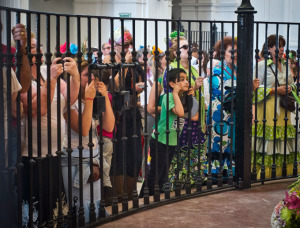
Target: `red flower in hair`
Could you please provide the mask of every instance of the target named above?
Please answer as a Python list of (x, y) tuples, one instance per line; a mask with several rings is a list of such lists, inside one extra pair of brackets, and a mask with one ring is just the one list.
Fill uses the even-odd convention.
[(60, 51), (61, 53), (65, 53), (67, 49), (66, 46), (66, 42), (62, 45), (60, 45)]

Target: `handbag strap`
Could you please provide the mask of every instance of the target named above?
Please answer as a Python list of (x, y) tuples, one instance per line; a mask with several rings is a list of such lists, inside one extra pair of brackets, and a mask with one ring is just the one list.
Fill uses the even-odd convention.
[(274, 75), (278, 85), (280, 88), (280, 85), (277, 77), (276, 76), (276, 75), (272, 67), (271, 66), (270, 64), (269, 66)]

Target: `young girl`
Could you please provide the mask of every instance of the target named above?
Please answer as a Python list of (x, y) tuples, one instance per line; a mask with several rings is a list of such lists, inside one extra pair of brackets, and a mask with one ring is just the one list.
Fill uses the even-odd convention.
[[(88, 85), (88, 62), (84, 59), (81, 64), (81, 101), (76, 101), (74, 105), (71, 106), (71, 147), (73, 151), (71, 155), (72, 157), (72, 189), (72, 197), (76, 196), (80, 198), (79, 159), (79, 151), (78, 147), (79, 143), (79, 126), (78, 122), (79, 114), (79, 102), (81, 102), (82, 108), (82, 144), (83, 148), (82, 153), (83, 161), (82, 159), (83, 181), (83, 199), (85, 218), (85, 222), (89, 222), (89, 209), (91, 197), (90, 192), (90, 183), (93, 182), (94, 194), (94, 201), (96, 209), (96, 214), (98, 217), (100, 198), (101, 200), (100, 185), (100, 172), (98, 173), (98, 177), (95, 179), (96, 175), (93, 175), (94, 179), (91, 178), (90, 169), (90, 163), (91, 161), (95, 167), (95, 171), (100, 168), (99, 152), (96, 127), (97, 125), (96, 120), (92, 118), (93, 107), (93, 103), (96, 93), (96, 88), (105, 98), (105, 111), (103, 114), (103, 121), (102, 128), (110, 133), (114, 129), (115, 119), (111, 107), (106, 88), (103, 82), (94, 82), (94, 77), (92, 73), (92, 81)], [(68, 160), (67, 156), (68, 140), (68, 136), (66, 132), (63, 145), (66, 156), (62, 157), (62, 169), (65, 191), (68, 192)], [(93, 159), (90, 161), (89, 134), (90, 129), (92, 126)], [(68, 116), (65, 111), (64, 116), (67, 122)]]

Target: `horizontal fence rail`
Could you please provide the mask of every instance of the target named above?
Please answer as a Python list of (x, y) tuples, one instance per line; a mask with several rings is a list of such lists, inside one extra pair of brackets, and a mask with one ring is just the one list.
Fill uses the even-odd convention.
[[(282, 107), (278, 100), (292, 92), (299, 96), (299, 24), (255, 22), (253, 44), (241, 46), (237, 37), (241, 31), (239, 21), (210, 21), (127, 18), (54, 14), (1, 7), (0, 12), (7, 20), (2, 22), (0, 55), (1, 59), (0, 92), (0, 178), (1, 211), (0, 224), (6, 227), (92, 227), (145, 209), (219, 190), (247, 187), (245, 175), (251, 177), (253, 182), (295, 177), (299, 170), (298, 133), (298, 104), (295, 99), (291, 102), (296, 111), (293, 118), (286, 101)], [(241, 124), (237, 115), (237, 107), (240, 103), (238, 83), (242, 76), (239, 72), (239, 51), (251, 49), (254, 44), (254, 70), (243, 76), (254, 83), (245, 87), (247, 93), (253, 95), (252, 116), (253, 114), (251, 160), (240, 159), (244, 152), (237, 149), (243, 142), (237, 141)], [(290, 43), (292, 33), (297, 39), (296, 54), (291, 56)], [(251, 171), (244, 173), (240, 168), (251, 164)], [(295, 68), (291, 69), (291, 59), (296, 57)], [(185, 32), (181, 32), (181, 23), (184, 23)], [(284, 36), (285, 42), (283, 46), (280, 34)], [(271, 34), (275, 34), (273, 41), (268, 38)], [(295, 80), (290, 79), (293, 71)], [(246, 108), (252, 109), (250, 102)]]

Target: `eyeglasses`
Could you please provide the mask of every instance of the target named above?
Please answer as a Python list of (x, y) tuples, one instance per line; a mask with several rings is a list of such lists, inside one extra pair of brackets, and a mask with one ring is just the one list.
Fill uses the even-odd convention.
[(179, 48), (180, 49), (188, 50), (189, 48), (189, 46), (188, 45), (184, 45)]
[(103, 48), (103, 50), (107, 49), (110, 50), (111, 48), (111, 46)]

